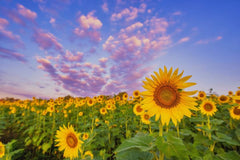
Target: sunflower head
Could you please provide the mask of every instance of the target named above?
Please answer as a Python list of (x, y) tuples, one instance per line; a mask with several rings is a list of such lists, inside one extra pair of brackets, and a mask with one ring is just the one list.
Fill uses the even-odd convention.
[(240, 106), (235, 106), (231, 108), (230, 111), (230, 115), (233, 119), (240, 120)]
[(144, 85), (142, 86), (147, 90), (141, 93), (144, 98), (141, 103), (143, 109), (147, 111), (150, 115), (155, 115), (155, 120), (161, 119), (162, 123), (168, 125), (170, 120), (171, 119), (176, 126), (178, 121), (180, 122), (184, 115), (190, 117), (191, 113), (189, 109), (193, 109), (196, 110), (195, 105), (197, 105), (196, 100), (188, 95), (194, 95), (198, 91), (184, 91), (185, 88), (195, 85), (195, 83), (185, 82), (192, 77), (190, 76), (182, 77), (183, 73), (182, 71), (179, 75), (177, 68), (174, 72), (172, 68), (168, 71), (164, 65), (164, 70), (160, 69), (159, 68), (159, 72), (155, 72), (154, 71), (155, 75), (151, 75), (152, 79), (146, 78), (146, 81), (143, 81)]
[(88, 133), (84, 133), (82, 137), (83, 140), (87, 140), (89, 138), (89, 134)]
[(122, 97), (123, 100), (127, 100), (128, 98), (128, 94), (126, 93), (124, 93)]
[(70, 159), (78, 157), (78, 150), (82, 151), (81, 150), (81, 146), (83, 142), (80, 139), (79, 141), (79, 136), (80, 134), (74, 131), (74, 129), (71, 125), (67, 127), (66, 128), (64, 124), (62, 129), (62, 127), (61, 126), (59, 130), (57, 130), (56, 138), (55, 140), (58, 144), (55, 145), (59, 147), (59, 151), (65, 150), (64, 151), (64, 157), (66, 158), (70, 158)]
[(107, 114), (107, 109), (105, 108), (101, 108), (100, 111), (101, 114), (103, 115)]
[(235, 96), (240, 96), (240, 90), (238, 90), (235, 92)]
[(133, 111), (135, 115), (140, 115), (144, 113), (144, 111), (142, 107), (141, 108), (141, 104), (137, 103), (137, 105), (136, 103), (133, 109)]
[(233, 96), (233, 92), (231, 91), (229, 91), (228, 94), (229, 96)]
[(199, 91), (198, 96), (199, 101), (200, 100), (204, 100), (206, 97), (206, 93), (203, 91)]
[(212, 116), (217, 110), (216, 106), (214, 102), (210, 100), (205, 100), (201, 103), (200, 108), (200, 110), (202, 114), (204, 114), (208, 116)]
[(139, 90), (135, 90), (133, 93), (133, 97), (138, 98), (140, 95), (140, 91)]
[(91, 151), (87, 151), (84, 153), (84, 157), (88, 157), (89, 156), (92, 160), (94, 156), (93, 155)]
[(5, 148), (4, 144), (0, 141), (0, 158), (2, 158), (5, 154)]
[(224, 103), (228, 103), (229, 101), (229, 97), (225, 95), (222, 95), (218, 97), (218, 101), (222, 104)]
[(145, 112), (141, 115), (141, 121), (145, 124), (150, 124), (150, 119), (151, 117), (149, 113)]

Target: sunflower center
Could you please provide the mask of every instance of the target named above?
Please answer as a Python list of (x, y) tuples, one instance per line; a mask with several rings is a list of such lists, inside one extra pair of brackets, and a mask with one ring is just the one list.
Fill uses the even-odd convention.
[(201, 93), (199, 96), (200, 97), (204, 97), (204, 94)]
[(180, 96), (176, 88), (169, 85), (163, 85), (165, 86), (160, 86), (157, 88), (156, 89), (154, 93), (154, 101), (155, 101), (157, 105), (161, 106), (161, 107), (169, 109), (175, 106), (179, 103)]
[(226, 101), (227, 99), (227, 97), (225, 96), (221, 96), (220, 99), (222, 101)]
[(76, 147), (78, 143), (78, 139), (77, 138), (73, 133), (69, 133), (67, 136), (66, 141), (69, 147), (74, 148)]
[(236, 115), (240, 115), (240, 108), (239, 110), (236, 106), (233, 111), (234, 114)]
[(236, 103), (240, 104), (240, 100), (235, 100)]
[(214, 108), (213, 107), (210, 103), (206, 103), (204, 106), (204, 108), (206, 111), (210, 111)]
[(150, 117), (148, 114), (145, 114), (144, 117), (144, 119), (148, 120)]
[(143, 109), (142, 109), (140, 105), (138, 107), (137, 105), (136, 111), (138, 112), (142, 112)]

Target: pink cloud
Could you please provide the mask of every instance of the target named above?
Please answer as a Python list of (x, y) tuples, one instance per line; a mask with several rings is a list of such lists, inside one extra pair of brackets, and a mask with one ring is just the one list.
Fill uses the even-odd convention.
[(107, 67), (106, 63), (108, 60), (108, 58), (104, 57), (103, 57), (99, 59), (100, 66), (103, 68), (106, 68)]
[(46, 32), (40, 29), (36, 29), (33, 35), (33, 40), (38, 44), (41, 49), (48, 50), (52, 48), (54, 48), (56, 51), (63, 52), (62, 49), (63, 49), (62, 45), (58, 42), (56, 37), (51, 33), (50, 32)]
[(102, 27), (102, 23), (98, 18), (93, 15), (95, 13), (93, 12), (89, 12), (87, 16), (83, 15), (81, 15), (78, 19), (78, 21), (80, 25), (80, 27), (75, 28), (73, 32), (76, 36), (83, 38), (88, 38), (93, 42), (97, 42), (101, 41), (101, 35), (99, 31), (97, 30), (100, 29)]
[(125, 18), (126, 21), (130, 21), (136, 19), (138, 15), (138, 13), (144, 13), (146, 8), (146, 4), (142, 4), (141, 3), (140, 8), (131, 7), (123, 9), (123, 10), (118, 13), (113, 13), (111, 17), (111, 21), (115, 21), (119, 20), (123, 18)]
[(19, 14), (26, 18), (30, 20), (34, 20), (37, 16), (37, 13), (33, 11), (31, 11), (31, 10), (26, 8), (22, 5), (21, 4), (17, 4), (18, 12)]
[(76, 62), (82, 61), (83, 55), (83, 53), (81, 52), (77, 52), (75, 55), (71, 53), (71, 52), (67, 50), (65, 56), (64, 56), (67, 61), (73, 62), (77, 61)]
[(101, 37), (101, 35), (99, 31), (93, 30), (91, 31), (78, 28), (75, 28), (74, 31), (73, 31), (76, 36), (83, 38), (88, 38), (93, 42), (98, 42), (102, 40)]
[(125, 29), (120, 30), (123, 32), (127, 31), (125, 32), (131, 32), (144, 26), (143, 25), (141, 22), (137, 22), (129, 26)]
[(90, 14), (89, 12), (87, 16), (85, 16), (83, 15), (78, 18), (78, 21), (83, 29), (91, 29), (89, 28), (95, 29), (93, 30), (100, 29), (102, 26), (102, 22), (97, 18), (93, 16), (93, 13), (95, 12), (90, 12)]
[(24, 55), (14, 51), (15, 50), (12, 50), (0, 47), (0, 57), (3, 58), (12, 59), (20, 61), (24, 63), (27, 62), (26, 57), (25, 59)]
[(55, 19), (51, 17), (49, 21), (50, 24), (55, 25), (56, 20)]
[(188, 37), (183, 37), (185, 38), (181, 38), (178, 42), (179, 43), (183, 43), (189, 41), (191, 39)]
[(6, 27), (9, 23), (6, 19), (0, 18), (0, 39), (3, 39), (12, 41), (16, 43), (17, 45), (18, 46), (23, 47), (24, 45), (22, 41), (21, 40), (19, 35), (15, 35), (10, 31), (6, 29)]
[(195, 43), (196, 44), (208, 44), (212, 42), (218, 41), (222, 39), (222, 36), (217, 36), (219, 37), (206, 39), (204, 40), (200, 40)]
[(150, 29), (150, 34), (154, 36), (155, 34), (164, 33), (166, 32), (167, 28), (169, 25), (166, 19), (164, 18), (158, 18), (154, 17), (149, 20), (147, 20), (146, 19), (145, 24), (149, 25)]
[(104, 12), (108, 12), (109, 11), (108, 6), (108, 5), (105, 1), (104, 4), (101, 6)]
[(181, 15), (183, 14), (179, 11), (175, 11), (177, 12), (172, 13), (172, 15), (177, 16)]

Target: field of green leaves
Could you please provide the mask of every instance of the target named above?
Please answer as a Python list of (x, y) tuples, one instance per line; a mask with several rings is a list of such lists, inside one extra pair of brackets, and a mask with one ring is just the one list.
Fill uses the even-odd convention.
[[(35, 98), (27, 100), (2, 99), (0, 102), (0, 159), (22, 159), (34, 160), (43, 159), (89, 159), (104, 160), (108, 159), (127, 160), (173, 160), (177, 159), (210, 160), (235, 160), (240, 159), (240, 106), (240, 90), (219, 96), (200, 91), (194, 96), (186, 96), (197, 92), (186, 92), (181, 89), (174, 90), (174, 85), (162, 83), (153, 83), (156, 81), (147, 79), (144, 83), (148, 91), (141, 93), (137, 90), (133, 92), (133, 95), (129, 95), (125, 92), (112, 96), (106, 96), (102, 95), (94, 97), (60, 97), (56, 99), (43, 100)], [(185, 79), (179, 79), (178, 87), (187, 85), (179, 82), (187, 80)], [(155, 87), (153, 94), (149, 91)]]

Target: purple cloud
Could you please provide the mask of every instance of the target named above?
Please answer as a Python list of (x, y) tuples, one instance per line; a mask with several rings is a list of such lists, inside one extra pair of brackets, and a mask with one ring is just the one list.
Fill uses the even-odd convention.
[(3, 58), (12, 59), (20, 61), (24, 63), (28, 62), (27, 61), (25, 58), (23, 54), (18, 53), (13, 50), (8, 49), (0, 47), (0, 57)]
[(40, 29), (36, 29), (33, 35), (33, 39), (38, 45), (41, 49), (46, 50), (50, 50), (52, 48), (62, 53), (63, 52), (63, 48), (61, 44), (57, 41), (57, 39), (52, 33), (48, 32), (46, 32)]

